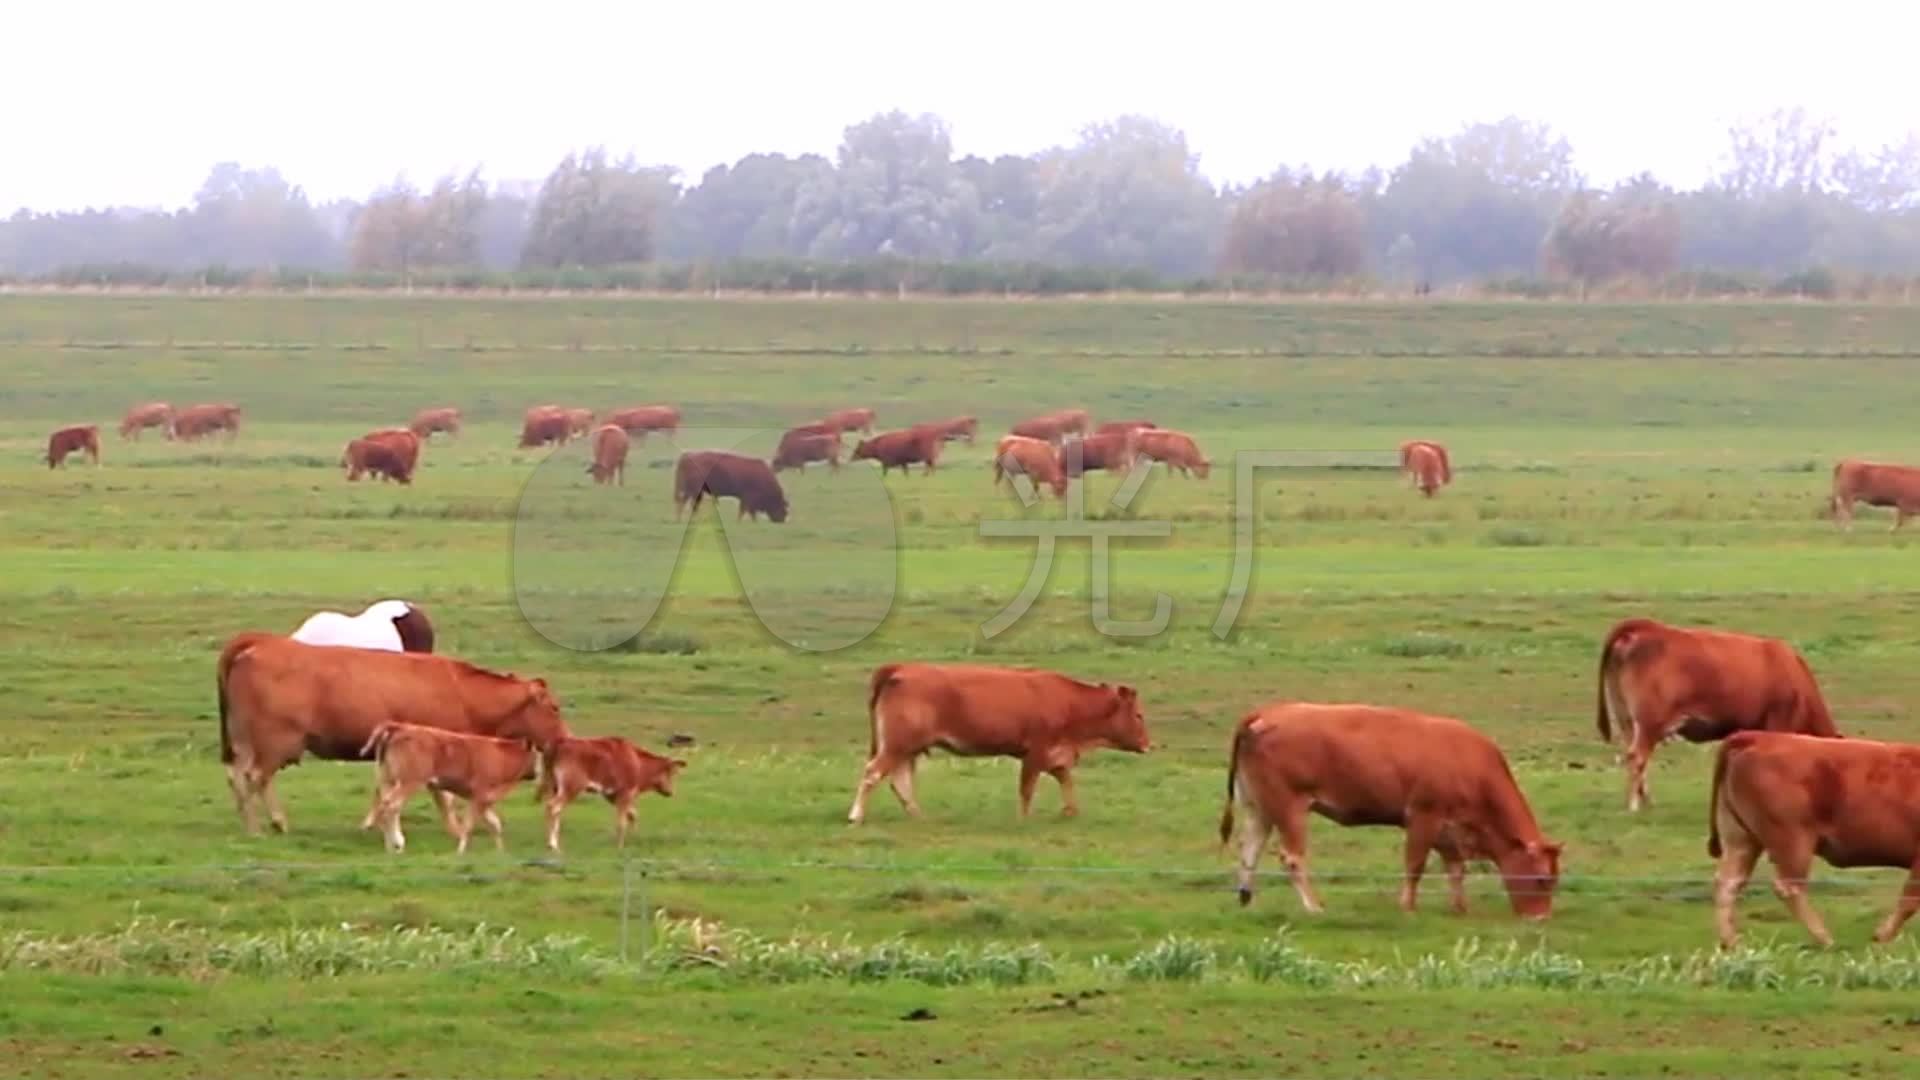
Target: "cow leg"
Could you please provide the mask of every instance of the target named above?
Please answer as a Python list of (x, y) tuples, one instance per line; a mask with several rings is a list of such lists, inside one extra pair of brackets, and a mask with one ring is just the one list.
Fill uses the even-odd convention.
[(578, 789), (562, 779), (547, 798), (544, 804), (547, 826), (547, 842), (549, 849), (557, 853), (561, 850), (559, 838), (561, 829), (561, 819), (566, 808), (578, 794)]
[(1902, 526), (1907, 515), (1907, 511), (1905, 507), (1895, 505), (1895, 515), (1893, 524), (1889, 531), (1891, 533), (1899, 531)]
[(229, 783), (246, 835), (259, 835), (259, 825), (254, 809), (252, 794), (252, 782), (250, 778), (251, 760), (236, 756), (235, 760), (227, 764), (226, 769)]
[(429, 785), (428, 791), (440, 814), (443, 822), (450, 833), (456, 833), (454, 800), (451, 793), (443, 789)]
[(1716, 807), (1717, 828), (1722, 840), (1722, 851), (1716, 870), (1714, 897), (1716, 928), (1722, 947), (1730, 949), (1737, 943), (1738, 937), (1735, 915), (1736, 902), (1748, 882), (1763, 851), (1762, 846), (1734, 816)]
[(1063, 816), (1072, 817), (1078, 815), (1078, 807), (1070, 769), (1064, 765), (1047, 770), (1060, 786), (1063, 806), (1062, 811)]
[(622, 849), (626, 846), (627, 838), (636, 819), (634, 804), (639, 792), (635, 790), (624, 794), (615, 801), (616, 819), (616, 846)]
[(275, 832), (286, 834), (289, 830), (289, 824), (286, 812), (279, 799), (273, 784), (274, 777), (270, 774), (262, 777), (258, 783), (257, 789), (267, 809), (270, 823)]
[(1465, 886), (1466, 862), (1457, 850), (1442, 846), (1439, 850), (1444, 863), (1448, 881), (1450, 909), (1453, 913), (1463, 915), (1467, 912), (1467, 900)]
[(1903, 891), (1895, 909), (1876, 929), (1873, 940), (1883, 945), (1890, 942), (1898, 935), (1903, 925), (1920, 909), (1920, 859), (1910, 869), (1910, 874), (1903, 887)]
[(398, 853), (404, 851), (405, 839), (400, 820), (403, 806), (414, 790), (406, 784), (395, 783), (387, 786), (382, 791), (380, 801), (380, 816), (384, 821), (385, 846), (389, 852)]
[(456, 840), (456, 854), (464, 854), (467, 849), (475, 818), (474, 808), (472, 800), (468, 800), (465, 816), (456, 821), (448, 820), (449, 827), (453, 829)]
[(1023, 757), (1019, 782), (1019, 813), (1022, 818), (1029, 816), (1031, 802), (1039, 777), (1044, 770), (1043, 763), (1037, 756)]
[(1843, 531), (1850, 532), (1852, 521), (1852, 500), (1835, 496), (1832, 500), (1833, 515), (1837, 526)]
[[(858, 785), (848, 818), (849, 824), (859, 824), (865, 817), (867, 801), (872, 790), (882, 778), (890, 776), (897, 766), (883, 748), (867, 764)], [(909, 815), (917, 813), (917, 807), (907, 806)]]
[(1415, 812), (1408, 816), (1405, 831), (1404, 863), (1405, 877), (1400, 897), (1400, 906), (1405, 913), (1416, 911), (1418, 887), (1431, 851), (1435, 844), (1439, 830), (1438, 822), (1423, 813)]
[(1678, 726), (1674, 718), (1661, 710), (1644, 714), (1636, 711), (1631, 719), (1632, 732), (1625, 758), (1628, 789), (1627, 807), (1630, 812), (1638, 812), (1651, 803), (1646, 776), (1651, 758), (1657, 745)]
[(1281, 835), (1281, 854), (1291, 880), (1307, 912), (1315, 914), (1323, 912), (1324, 908), (1312, 887), (1307, 868), (1307, 821), (1310, 805), (1309, 801), (1299, 800), (1285, 808), (1281, 817), (1275, 823)]
[(921, 815), (915, 794), (914, 783), (917, 761), (910, 758), (896, 766), (888, 775), (890, 787), (906, 811), (911, 815), (917, 817)]
[(1241, 906), (1249, 905), (1253, 897), (1255, 874), (1260, 855), (1272, 830), (1272, 825), (1264, 815), (1258, 802), (1253, 800), (1236, 801), (1245, 821), (1241, 824), (1238, 869), (1238, 898)]
[(1807, 896), (1807, 882), (1813, 856), (1811, 837), (1803, 840), (1788, 840), (1792, 847), (1770, 852), (1775, 870), (1775, 890), (1816, 941), (1825, 948), (1833, 944), (1831, 936), (1817, 912), (1813, 909)]
[(491, 798), (481, 799), (477, 798), (471, 805), (473, 809), (485, 821), (495, 841), (497, 852), (505, 853), (503, 823), (495, 808), (495, 799)]

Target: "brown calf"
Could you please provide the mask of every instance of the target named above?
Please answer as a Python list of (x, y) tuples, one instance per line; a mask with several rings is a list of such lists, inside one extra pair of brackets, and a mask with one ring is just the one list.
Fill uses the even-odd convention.
[(1450, 484), (1452, 477), (1449, 455), (1445, 447), (1437, 443), (1424, 440), (1410, 440), (1402, 443), (1399, 449), (1401, 469), (1411, 485), (1418, 488), (1426, 497), (1431, 497), (1439, 487)]
[(586, 470), (598, 485), (612, 482), (617, 478), (619, 485), (624, 486), (624, 468), (630, 444), (628, 433), (624, 428), (609, 422), (596, 429), (592, 437), (593, 458)]
[(540, 447), (549, 443), (564, 444), (572, 437), (572, 427), (566, 410), (554, 405), (542, 405), (529, 408), (523, 418), (523, 429), (518, 445), (522, 448)]
[(1166, 429), (1144, 429), (1131, 434), (1130, 448), (1136, 456), (1164, 463), (1170, 472), (1176, 470), (1183, 474), (1206, 480), (1210, 471), (1210, 464), (1191, 437), (1182, 432)]
[(100, 451), (97, 425), (83, 425), (63, 428), (52, 433), (49, 438), (46, 461), (50, 469), (64, 465), (65, 459), (72, 453), (83, 452), (96, 467), (100, 461)]
[(727, 451), (688, 451), (681, 454), (676, 463), (674, 483), (675, 520), (679, 518), (689, 502), (694, 513), (704, 498), (736, 497), (738, 504), (737, 518), (766, 514), (774, 523), (782, 523), (787, 519), (789, 508), (785, 495), (768, 463), (760, 459)]
[(409, 423), (408, 429), (421, 439), (428, 440), (432, 434), (444, 432), (450, 435), (457, 435), (461, 428), (461, 411), (455, 407), (426, 408), (418, 412)]
[(124, 416), (119, 427), (120, 436), (124, 439), (132, 438), (137, 442), (142, 430), (151, 427), (159, 427), (170, 441), (173, 437), (172, 423), (174, 415), (171, 405), (161, 401), (133, 406)]
[[(503, 825), (494, 807), (519, 783), (535, 776), (535, 750), (526, 739), (489, 737), (402, 723), (387, 723), (376, 728), (361, 750), (362, 756), (372, 754), (376, 765), (376, 784), (373, 802), (361, 826), (367, 828), (383, 823), (387, 850), (396, 854), (404, 850), (405, 840), (399, 819), (406, 800), (424, 787), (432, 791), (449, 833), (456, 838), (456, 852), (465, 853), (476, 817), (484, 819), (493, 835), (497, 850), (505, 851)], [(468, 803), (464, 820), (457, 820), (445, 795), (459, 796)]]
[(671, 798), (673, 779), (688, 762), (656, 755), (618, 737), (561, 739), (541, 755), (537, 799), (545, 805), (548, 848), (560, 852), (561, 817), (568, 805), (583, 794), (600, 794), (614, 807), (616, 815), (616, 844), (623, 848), (636, 816), (633, 806), (638, 796), (650, 790)]
[(799, 426), (784, 433), (771, 460), (771, 467), (776, 472), (791, 468), (803, 471), (807, 463), (825, 461), (836, 473), (840, 467), (840, 451), (844, 448), (838, 429), (829, 424)]
[(1848, 459), (1837, 463), (1833, 472), (1830, 504), (1837, 526), (1850, 532), (1854, 503), (1864, 501), (1870, 506), (1892, 508), (1895, 512), (1891, 531), (1898, 531), (1909, 516), (1920, 515), (1920, 468), (1909, 466)]
[(875, 460), (882, 466), (883, 476), (889, 469), (898, 467), (905, 473), (913, 463), (925, 463), (924, 474), (930, 474), (935, 470), (944, 440), (935, 429), (928, 427), (916, 427), (879, 434), (859, 441), (852, 452), (851, 460)]
[(1119, 434), (1105, 434), (1068, 439), (1061, 444), (1058, 455), (1063, 470), (1069, 479), (1081, 477), (1085, 471), (1098, 470), (1125, 472), (1132, 468), (1134, 459), (1128, 436)]
[(346, 479), (350, 482), (357, 481), (363, 474), (378, 474), (383, 480), (392, 479), (404, 485), (410, 484), (411, 473), (402, 454), (390, 443), (363, 437), (349, 441), (344, 450), (339, 464), (347, 470)]
[(189, 441), (194, 441), (220, 431), (226, 431), (229, 442), (236, 437), (240, 426), (240, 407), (229, 403), (196, 405), (177, 411), (172, 422), (172, 433), (174, 438)]
[(1043, 440), (1022, 436), (1010, 435), (1002, 438), (996, 446), (993, 463), (993, 483), (997, 486), (1003, 477), (1018, 474), (1026, 474), (1035, 486), (1045, 484), (1059, 497), (1064, 498), (1067, 488), (1066, 475), (1053, 445)]

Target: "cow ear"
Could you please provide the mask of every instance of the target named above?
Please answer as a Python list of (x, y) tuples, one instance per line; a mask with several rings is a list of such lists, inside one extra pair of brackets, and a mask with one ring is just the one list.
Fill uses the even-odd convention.
[(669, 764), (670, 771), (675, 771), (684, 768), (688, 765), (687, 761), (679, 759), (670, 759)]
[(1137, 692), (1133, 686), (1123, 684), (1118, 687), (1119, 696), (1123, 699), (1131, 701), (1137, 699)]

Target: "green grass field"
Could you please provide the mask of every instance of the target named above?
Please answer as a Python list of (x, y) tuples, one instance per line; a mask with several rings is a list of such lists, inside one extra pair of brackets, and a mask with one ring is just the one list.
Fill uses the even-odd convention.
[[(1846, 732), (1906, 739), (1920, 695), (1920, 549), (1871, 509), (1845, 534), (1823, 516), (1830, 466), (1842, 454), (1920, 461), (1908, 398), (1920, 308), (1831, 305), (1300, 304), (0, 296), (0, 687), (0, 1070), (27, 1075), (708, 1075), (1781, 1074), (1858, 1074), (1920, 1050), (1920, 947), (1865, 943), (1899, 887), (1896, 872), (1818, 870), (1817, 902), (1842, 945), (1816, 954), (1761, 878), (1742, 905), (1750, 950), (1714, 953), (1704, 837), (1708, 748), (1669, 744), (1655, 757), (1650, 810), (1629, 818), (1620, 770), (1593, 728), (1594, 660), (1607, 625), (1628, 614), (1784, 636), (1807, 653)], [(387, 596), (417, 599), (437, 620), (442, 652), (552, 681), (577, 732), (694, 740), (674, 799), (647, 798), (624, 860), (606, 806), (582, 800), (567, 817), (565, 858), (546, 859), (530, 791), (505, 804), (509, 850), (457, 857), (423, 801), (410, 808), (404, 857), (356, 828), (371, 786), (367, 766), (308, 762), (281, 777), (292, 832), (245, 837), (218, 764), (212, 663), (226, 637)], [(1307, 919), (1271, 858), (1252, 907), (1235, 905), (1230, 855), (1216, 844), (1228, 731), (1244, 710), (1277, 697), (1399, 704), (1463, 717), (1499, 739), (1547, 832), (1567, 843), (1561, 895), (1545, 927), (1516, 924), (1490, 875), (1471, 878), (1472, 912), (1449, 915), (1437, 866), (1412, 917), (1396, 909), (1400, 834), (1312, 824), (1312, 862), (1330, 911)], [(1157, 745), (1149, 756), (1094, 752), (1077, 771), (1082, 816), (1063, 820), (1049, 780), (1020, 821), (1013, 761), (928, 760), (914, 823), (882, 788), (860, 828), (843, 821), (866, 752), (865, 677), (875, 664), (906, 657), (1030, 664), (1138, 686)], [(989, 485), (990, 442), (1021, 416), (1071, 405), (1191, 431), (1217, 462), (1207, 481), (1158, 474), (1122, 509), (1111, 476), (1090, 479), (1084, 524), (1165, 523), (1166, 535), (1112, 542), (1112, 618), (1144, 619), (1169, 596), (1167, 630), (1136, 639), (1095, 632), (1089, 541), (1063, 538), (1033, 609), (999, 635), (981, 629), (1022, 591), (1036, 542), (982, 536), (982, 523), (1062, 518)], [(729, 445), (766, 452), (782, 428), (855, 403), (876, 408), (882, 428), (969, 412), (981, 418), (981, 445), (954, 444), (936, 474), (783, 473), (794, 516), (780, 527), (705, 510), (684, 533), (671, 521), (670, 465), (676, 449)], [(595, 488), (576, 445), (553, 455), (514, 448), (520, 411), (545, 400), (598, 408), (671, 400), (687, 417), (681, 439), (636, 445), (624, 488)], [(429, 446), (414, 486), (345, 482), (335, 463), (346, 439), (441, 403), (465, 409), (467, 431)], [(245, 426), (234, 442), (122, 444), (112, 431), (126, 405), (149, 399), (239, 402)], [(1235, 567), (1236, 453), (1283, 460), (1254, 473), (1252, 586), (1228, 636), (1212, 630)], [(1449, 444), (1457, 482), (1427, 501), (1385, 466), (1412, 435)], [(70, 422), (103, 425), (105, 463), (44, 467), (46, 432)]]

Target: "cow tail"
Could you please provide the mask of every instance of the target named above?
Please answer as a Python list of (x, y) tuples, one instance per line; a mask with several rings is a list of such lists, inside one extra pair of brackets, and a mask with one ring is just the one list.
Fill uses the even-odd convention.
[(876, 669), (871, 676), (868, 708), (870, 725), (869, 759), (878, 753), (879, 719), (877, 709), (881, 695), (887, 687), (895, 683), (899, 664), (885, 664)]
[(1710, 857), (1719, 858), (1722, 853), (1722, 844), (1718, 829), (1718, 809), (1724, 785), (1729, 760), (1735, 750), (1737, 735), (1733, 740), (1723, 741), (1716, 755), (1708, 803), (1709, 831), (1707, 849)]
[(380, 761), (391, 738), (397, 730), (397, 724), (391, 722), (381, 724), (375, 728), (366, 744), (362, 747), (360, 752), (362, 757), (372, 756), (375, 762)]
[(1633, 627), (1627, 622), (1622, 622), (1613, 627), (1603, 642), (1598, 666), (1596, 728), (1603, 742), (1611, 743), (1613, 739), (1607, 689), (1607, 682), (1617, 665), (1616, 649), (1626, 637)]
[(1220, 844), (1226, 844), (1233, 833), (1237, 769), (1243, 744), (1250, 731), (1249, 717), (1238, 725), (1230, 747), (1229, 762), (1226, 781), (1226, 798), (1219, 826)]
[(220, 751), (220, 761), (224, 764), (231, 764), (235, 758), (229, 726), (230, 697), (227, 685), (233, 665), (262, 634), (241, 634), (229, 641), (220, 654), (216, 667), (216, 687), (218, 708)]

